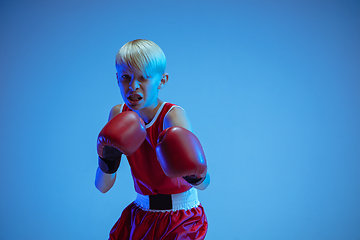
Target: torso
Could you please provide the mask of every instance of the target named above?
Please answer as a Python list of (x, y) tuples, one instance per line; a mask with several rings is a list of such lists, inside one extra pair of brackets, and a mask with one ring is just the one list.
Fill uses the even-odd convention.
[[(183, 192), (188, 190), (192, 187), (182, 178), (168, 178), (164, 173), (157, 159), (155, 150), (158, 136), (164, 129), (164, 119), (171, 109), (178, 106), (172, 104), (163, 102), (159, 107), (154, 117), (146, 126), (147, 135), (146, 139), (138, 150), (132, 156), (127, 156), (133, 177), (136, 192), (144, 195), (163, 194), (174, 194)], [(119, 112), (128, 111), (132, 110), (124, 104), (119, 106)]]

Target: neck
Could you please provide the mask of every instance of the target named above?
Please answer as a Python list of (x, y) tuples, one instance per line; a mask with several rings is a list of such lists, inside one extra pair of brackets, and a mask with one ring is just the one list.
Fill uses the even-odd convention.
[(162, 100), (158, 99), (157, 98), (157, 102), (154, 104), (150, 106), (140, 109), (136, 111), (134, 111), (138, 113), (138, 114), (143, 120), (146, 124), (150, 123), (153, 118), (155, 117), (156, 113), (160, 107), (163, 102)]

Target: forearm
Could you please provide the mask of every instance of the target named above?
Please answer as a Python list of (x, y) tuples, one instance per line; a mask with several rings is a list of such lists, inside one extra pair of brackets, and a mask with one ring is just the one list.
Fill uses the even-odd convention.
[(210, 176), (208, 172), (207, 172), (204, 178), (197, 178), (195, 175), (187, 176), (182, 177), (190, 184), (195, 188), (199, 190), (205, 190), (208, 186), (210, 183)]
[(95, 184), (95, 185), (98, 190), (103, 193), (105, 193), (111, 189), (116, 179), (116, 172), (111, 174), (104, 173), (98, 166), (96, 173)]
[(203, 180), (199, 183), (195, 185), (192, 186), (199, 190), (205, 190), (208, 186), (210, 183), (210, 177), (209, 173), (207, 173)]

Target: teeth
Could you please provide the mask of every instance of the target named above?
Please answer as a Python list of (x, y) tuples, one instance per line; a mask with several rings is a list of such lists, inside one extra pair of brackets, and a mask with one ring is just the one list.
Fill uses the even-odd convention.
[(137, 101), (141, 99), (141, 96), (137, 95), (130, 95), (129, 98), (131, 101)]

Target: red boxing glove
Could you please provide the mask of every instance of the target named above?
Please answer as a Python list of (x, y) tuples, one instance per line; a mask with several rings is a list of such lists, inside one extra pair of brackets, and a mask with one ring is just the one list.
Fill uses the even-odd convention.
[(190, 176), (194, 176), (197, 178), (204, 178), (207, 172), (207, 165), (205, 155), (201, 145), (197, 137), (193, 133), (182, 127), (170, 127), (161, 132), (158, 138), (158, 143), (156, 147), (156, 152), (158, 160), (164, 172), (168, 177), (172, 178)]
[(146, 132), (145, 125), (143, 121), (136, 112), (129, 111), (118, 114), (109, 121), (104, 127), (99, 134), (97, 142), (97, 150), (98, 154), (101, 158), (108, 157), (103, 155), (107, 151), (105, 147), (111, 147), (116, 149), (120, 151), (124, 154), (128, 156), (132, 155), (142, 144), (146, 137)]

